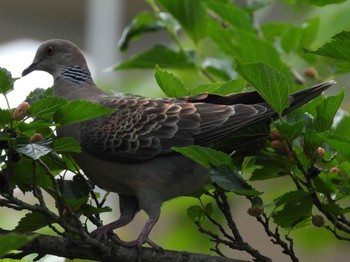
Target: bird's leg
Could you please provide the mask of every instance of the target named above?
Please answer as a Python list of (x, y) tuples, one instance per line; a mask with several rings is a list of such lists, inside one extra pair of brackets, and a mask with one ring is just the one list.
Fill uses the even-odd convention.
[(139, 206), (137, 197), (131, 196), (119, 195), (120, 211), (120, 218), (117, 220), (94, 230), (90, 235), (98, 239), (108, 239), (108, 235), (109, 233), (113, 233), (113, 230), (124, 226), (130, 223), (140, 209)]
[(150, 217), (149, 219), (146, 223), (137, 239), (133, 241), (127, 242), (120, 240), (117, 242), (123, 246), (128, 247), (136, 247), (140, 250), (141, 249), (143, 244), (146, 243), (147, 243), (153, 248), (156, 250), (160, 251), (164, 250), (162, 248), (149, 239), (149, 235), (152, 229), (158, 220), (159, 219), (159, 215)]

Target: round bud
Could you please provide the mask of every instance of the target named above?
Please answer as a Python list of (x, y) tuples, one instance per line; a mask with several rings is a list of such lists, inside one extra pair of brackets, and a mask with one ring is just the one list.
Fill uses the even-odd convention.
[(337, 173), (342, 171), (337, 167), (332, 167), (329, 171), (332, 173)]
[(251, 216), (256, 217), (261, 216), (264, 212), (264, 208), (260, 206), (255, 205), (255, 206), (250, 207), (247, 211), (247, 213)]
[(28, 109), (29, 111), (30, 106), (28, 102), (22, 102), (15, 110), (13, 113), (13, 118), (18, 121), (23, 120), (27, 115)]
[(269, 136), (268, 136), (270, 141), (277, 140), (281, 141), (284, 140), (282, 133), (278, 130), (276, 129), (274, 129), (270, 131)]
[(324, 218), (322, 216), (318, 215), (313, 215), (311, 221), (312, 219), (312, 224), (317, 227), (323, 227), (325, 223)]
[(30, 142), (33, 143), (41, 141), (43, 138), (41, 134), (37, 133), (36, 133), (30, 138)]
[(284, 155), (289, 155), (291, 153), (289, 148), (286, 142), (284, 141), (277, 140), (273, 140), (271, 143), (272, 148), (278, 153)]
[(309, 78), (313, 79), (317, 79), (318, 78), (318, 74), (316, 69), (312, 67), (308, 67), (304, 69), (304, 75)]
[(319, 156), (319, 157), (323, 158), (325, 154), (325, 149), (323, 147), (319, 147), (317, 148), (317, 152)]

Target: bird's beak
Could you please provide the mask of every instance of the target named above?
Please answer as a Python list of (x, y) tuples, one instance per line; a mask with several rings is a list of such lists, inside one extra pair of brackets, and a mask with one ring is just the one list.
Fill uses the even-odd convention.
[(42, 61), (33, 61), (33, 63), (22, 72), (22, 77), (27, 75), (32, 72), (38, 69), (38, 64)]

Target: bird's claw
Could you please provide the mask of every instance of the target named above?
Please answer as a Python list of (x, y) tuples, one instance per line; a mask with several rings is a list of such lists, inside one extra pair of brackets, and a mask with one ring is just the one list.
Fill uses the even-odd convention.
[(109, 239), (113, 239), (113, 241), (118, 240), (120, 240), (118, 236), (112, 231), (108, 230), (103, 229), (105, 228), (98, 228), (90, 233), (90, 236), (98, 240), (103, 240), (107, 241)]
[(163, 252), (164, 251), (163, 248), (156, 244), (152, 241), (149, 238), (145, 239), (139, 237), (138, 239), (131, 241), (125, 241), (118, 239), (120, 238), (113, 240), (115, 241), (120, 245), (124, 247), (131, 248), (136, 248), (140, 250), (141, 249), (143, 244), (146, 243), (150, 245), (153, 249), (159, 252)]
[(119, 238), (113, 231), (107, 230), (104, 228), (98, 228), (90, 233), (90, 236), (96, 239), (101, 240), (105, 240), (107, 241), (109, 239), (124, 247), (129, 248), (136, 248), (139, 250), (141, 249), (143, 244), (146, 243), (150, 246), (155, 250), (159, 252), (164, 252), (163, 248), (156, 244), (147, 237), (146, 239), (143, 235), (140, 235), (136, 240), (130, 241), (124, 241)]

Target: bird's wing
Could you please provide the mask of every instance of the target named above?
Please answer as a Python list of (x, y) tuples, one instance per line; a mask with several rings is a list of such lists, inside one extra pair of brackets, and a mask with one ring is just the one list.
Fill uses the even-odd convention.
[(119, 109), (115, 112), (108, 116), (88, 121), (81, 124), (81, 144), (86, 151), (98, 157), (118, 161), (144, 161), (159, 155), (164, 155), (172, 152), (171, 148), (189, 146), (194, 144), (207, 145), (225, 136), (247, 124), (266, 112), (266, 108), (259, 105), (227, 105), (202, 102), (209, 98), (207, 94), (197, 96), (173, 99), (152, 99), (136, 97), (109, 97), (102, 99), (101, 104)]

